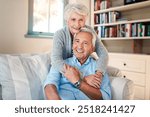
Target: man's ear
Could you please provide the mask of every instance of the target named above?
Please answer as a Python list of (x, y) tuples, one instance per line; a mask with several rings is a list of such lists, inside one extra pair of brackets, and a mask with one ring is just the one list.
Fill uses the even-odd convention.
[(91, 54), (95, 52), (95, 47), (92, 47), (90, 55)]
[(95, 48), (94, 46), (92, 51), (95, 52)]

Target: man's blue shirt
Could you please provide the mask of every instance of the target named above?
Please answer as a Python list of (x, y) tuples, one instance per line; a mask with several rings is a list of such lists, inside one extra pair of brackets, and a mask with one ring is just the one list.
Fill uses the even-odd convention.
[[(71, 82), (66, 79), (61, 73), (52, 66), (48, 75), (44, 83), (44, 87), (48, 84), (54, 84), (57, 88), (58, 93), (61, 98), (61, 99), (70, 100), (86, 100), (90, 98), (81, 91), (75, 87), (74, 86)], [(96, 61), (91, 57), (88, 58), (85, 63), (81, 65), (80, 63), (74, 55), (73, 57), (66, 59), (65, 62), (67, 64), (77, 68), (80, 71), (82, 78), (89, 75), (94, 74), (95, 74), (96, 68)], [(105, 73), (103, 79), (102, 77), (102, 82), (100, 88), (100, 90), (102, 94), (103, 99), (107, 100), (110, 99), (111, 99), (111, 87), (109, 78), (107, 74), (108, 73)]]

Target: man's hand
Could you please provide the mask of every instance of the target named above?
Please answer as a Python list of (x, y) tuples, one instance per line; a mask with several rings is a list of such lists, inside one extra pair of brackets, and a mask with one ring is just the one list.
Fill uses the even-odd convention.
[(80, 77), (80, 72), (79, 72), (77, 68), (76, 70), (76, 68), (66, 64), (64, 64), (64, 74), (63, 74), (70, 82), (74, 84), (75, 83), (78, 81), (79, 81)]
[(97, 70), (96, 74), (94, 74), (84, 77), (84, 81), (89, 84), (89, 85), (94, 87), (95, 88), (100, 88), (100, 87), (102, 80), (102, 73), (98, 71)]

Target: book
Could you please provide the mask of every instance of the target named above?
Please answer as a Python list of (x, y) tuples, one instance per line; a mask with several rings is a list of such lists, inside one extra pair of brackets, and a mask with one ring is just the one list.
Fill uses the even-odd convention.
[(101, 6), (101, 0), (94, 0), (94, 10), (96, 11), (102, 9), (100, 8)]
[(130, 24), (125, 24), (125, 36), (127, 37), (131, 37), (131, 24), (129, 23)]
[(142, 24), (145, 26), (145, 34), (143, 35), (148, 36), (150, 36), (150, 22), (146, 22)]
[(125, 24), (121, 24), (120, 27), (120, 37), (125, 37), (126, 33), (125, 35)]
[(131, 29), (132, 37), (137, 37), (137, 23), (133, 23), (132, 26), (132, 31)]

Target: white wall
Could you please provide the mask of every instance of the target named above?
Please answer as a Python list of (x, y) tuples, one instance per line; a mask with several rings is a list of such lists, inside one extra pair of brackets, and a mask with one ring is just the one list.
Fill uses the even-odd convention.
[[(38, 52), (42, 52), (51, 50), (52, 44), (52, 39), (36, 39), (26, 38), (25, 39), (24, 34), (26, 34), (28, 27), (28, 0), (0, 0), (0, 39), (0, 53), (25, 53)], [(77, 0), (87, 5), (85, 6), (90, 6), (89, 1), (91, 0)]]
[(26, 34), (28, 26), (28, 0), (0, 0), (0, 12), (1, 16), (0, 21), (0, 53), (21, 53), (38, 52), (49, 51), (52, 45), (52, 40), (44, 39), (32, 39), (26, 38), (25, 39), (24, 34)]

